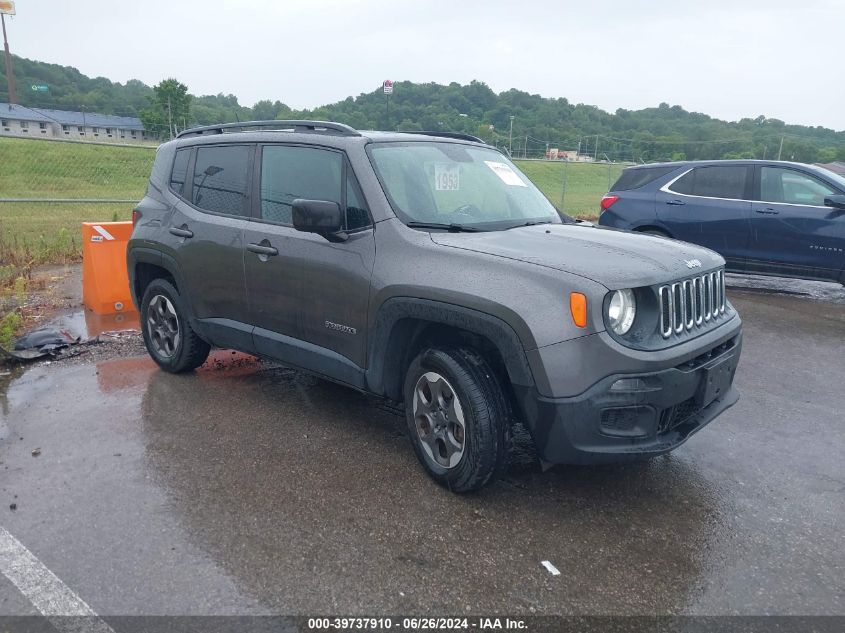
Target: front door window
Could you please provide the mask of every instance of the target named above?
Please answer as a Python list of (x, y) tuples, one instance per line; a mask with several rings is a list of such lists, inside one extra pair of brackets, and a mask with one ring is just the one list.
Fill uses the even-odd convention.
[(809, 206), (824, 206), (824, 198), (836, 193), (831, 187), (819, 180), (807, 174), (787, 168), (762, 166), (761, 171), (761, 200), (765, 202), (793, 204)]

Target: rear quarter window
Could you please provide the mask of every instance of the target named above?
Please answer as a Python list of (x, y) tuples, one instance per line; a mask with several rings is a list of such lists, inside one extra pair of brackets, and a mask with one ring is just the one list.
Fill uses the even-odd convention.
[(662, 167), (643, 167), (631, 168), (624, 170), (620, 177), (609, 191), (625, 191), (640, 188), (669, 173), (677, 169), (677, 166)]
[(191, 149), (179, 149), (176, 153), (170, 178), (170, 187), (173, 192), (180, 196), (184, 194), (184, 186), (187, 179), (187, 172)]
[(708, 197), (731, 199), (745, 199), (750, 168), (746, 166), (732, 166), (707, 166), (694, 168), (672, 184), (669, 188), (670, 191), (681, 194)]

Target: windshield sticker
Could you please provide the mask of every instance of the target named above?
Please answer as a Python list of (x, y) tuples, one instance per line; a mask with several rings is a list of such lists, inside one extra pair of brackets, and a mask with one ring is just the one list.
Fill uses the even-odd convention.
[(527, 185), (511, 167), (507, 163), (492, 161), (484, 161), (487, 166), (506, 184), (512, 186), (517, 186), (526, 187)]
[(452, 163), (435, 163), (434, 167), (435, 187), (436, 191), (456, 191), (460, 189), (460, 166)]

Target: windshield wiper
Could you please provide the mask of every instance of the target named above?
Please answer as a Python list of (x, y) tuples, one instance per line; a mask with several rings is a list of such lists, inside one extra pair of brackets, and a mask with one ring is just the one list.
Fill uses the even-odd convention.
[(511, 230), (509, 229), (531, 226), (547, 224), (551, 224), (551, 220), (541, 220), (539, 221), (529, 221), (522, 223), (508, 226), (506, 230)]
[(433, 223), (412, 221), (407, 223), (407, 226), (414, 228), (442, 229), (452, 232), (480, 232), (482, 229), (455, 223)]

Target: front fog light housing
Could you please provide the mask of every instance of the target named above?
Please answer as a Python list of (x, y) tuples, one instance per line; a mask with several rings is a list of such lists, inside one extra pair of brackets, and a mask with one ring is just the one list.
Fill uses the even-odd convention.
[(618, 335), (625, 335), (631, 328), (635, 319), (636, 309), (636, 302), (634, 294), (631, 289), (624, 289), (614, 291), (608, 304), (607, 313), (608, 326)]

